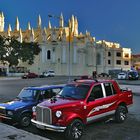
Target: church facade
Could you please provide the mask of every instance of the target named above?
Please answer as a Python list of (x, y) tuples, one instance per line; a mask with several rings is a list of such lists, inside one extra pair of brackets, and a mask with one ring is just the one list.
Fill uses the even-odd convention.
[[(31, 28), (29, 21), (27, 25), (27, 29), (23, 30), (20, 27), (20, 23), (18, 17), (16, 19), (15, 29), (11, 30), (11, 25), (9, 24), (8, 28), (5, 32), (4, 25), (5, 21), (4, 18), (4, 14), (0, 12), (0, 35), (8, 37), (9, 36), (16, 36), (20, 42), (24, 41), (31, 42), (38, 42), (41, 49), (41, 51), (39, 55), (35, 57), (34, 65), (29, 65), (26, 63), (20, 62), (19, 67), (23, 67), (30, 71), (35, 73), (40, 74), (45, 71), (50, 70), (54, 70), (57, 75), (87, 75), (87, 74), (91, 75), (92, 71), (96, 71), (98, 74), (103, 72), (108, 73), (108, 71), (114, 69), (118, 69), (129, 70), (131, 66), (131, 48), (125, 48), (121, 47), (119, 43), (109, 42), (104, 40), (98, 41), (90, 35), (90, 32), (86, 31), (85, 34), (79, 33), (78, 28), (78, 22), (77, 17), (73, 16), (70, 18), (67, 25), (64, 25), (65, 21), (62, 14), (60, 15), (59, 20), (59, 27), (52, 27), (51, 22), (48, 22), (48, 27), (42, 28), (41, 16), (39, 15), (37, 23), (37, 28)], [(1, 63), (0, 67), (3, 67)]]

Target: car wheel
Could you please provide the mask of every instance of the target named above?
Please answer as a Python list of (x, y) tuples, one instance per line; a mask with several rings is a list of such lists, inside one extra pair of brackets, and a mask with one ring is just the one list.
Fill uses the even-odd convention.
[(29, 126), (31, 122), (31, 115), (28, 113), (24, 114), (23, 114), (20, 119), (20, 126), (25, 127)]
[(118, 108), (116, 110), (115, 115), (115, 119), (117, 123), (122, 123), (126, 120), (127, 116), (127, 108), (124, 106), (118, 106)]
[(81, 120), (77, 119), (75, 119), (67, 128), (65, 132), (65, 135), (66, 139), (71, 140), (79, 140), (82, 136), (84, 128), (84, 125)]

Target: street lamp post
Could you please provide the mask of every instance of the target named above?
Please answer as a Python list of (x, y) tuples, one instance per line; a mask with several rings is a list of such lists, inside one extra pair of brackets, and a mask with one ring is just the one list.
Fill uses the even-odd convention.
[[(71, 80), (71, 75), (70, 68), (71, 70), (70, 61), (70, 47), (71, 43), (70, 45), (71, 33), (71, 28), (69, 24), (68, 24), (69, 23), (64, 20), (64, 22), (67, 26), (68, 25), (69, 29), (69, 33), (68, 44), (68, 82), (72, 81)], [(53, 18), (61, 19), (61, 17), (53, 15), (48, 15), (49, 19), (50, 18), (54, 17)]]

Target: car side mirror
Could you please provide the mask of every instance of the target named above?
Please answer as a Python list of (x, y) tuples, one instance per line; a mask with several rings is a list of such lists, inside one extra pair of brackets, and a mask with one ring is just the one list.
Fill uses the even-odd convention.
[(94, 101), (95, 100), (94, 96), (89, 96), (88, 100), (86, 101), (89, 102)]

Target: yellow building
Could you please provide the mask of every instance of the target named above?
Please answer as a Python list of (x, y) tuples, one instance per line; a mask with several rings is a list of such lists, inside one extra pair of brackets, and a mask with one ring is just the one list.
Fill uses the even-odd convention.
[(119, 43), (115, 43), (104, 41), (96, 41), (95, 38), (90, 35), (90, 32), (86, 31), (85, 34), (79, 33), (78, 28), (78, 22), (77, 17), (73, 16), (69, 20), (68, 25), (64, 26), (64, 19), (62, 14), (60, 15), (59, 22), (59, 27), (52, 27), (50, 20), (47, 27), (42, 28), (41, 16), (39, 15), (37, 23), (37, 28), (31, 28), (29, 21), (27, 25), (27, 29), (23, 31), (20, 27), (20, 23), (18, 17), (16, 19), (15, 29), (12, 30), (10, 23), (6, 32), (4, 29), (4, 15), (2, 12), (0, 15), (0, 35), (5, 36), (16, 36), (20, 42), (24, 41), (31, 42), (38, 42), (41, 49), (41, 53), (36, 57), (33, 65), (29, 65), (25, 63), (20, 62), (19, 66), (24, 67), (32, 72), (38, 73), (39, 74), (45, 71), (50, 70), (54, 70), (57, 75), (79, 75), (92, 74), (92, 71), (97, 71), (97, 73), (106, 72), (107, 74), (110, 69), (122, 69), (126, 70), (130, 69), (131, 65), (131, 48), (122, 48)]

